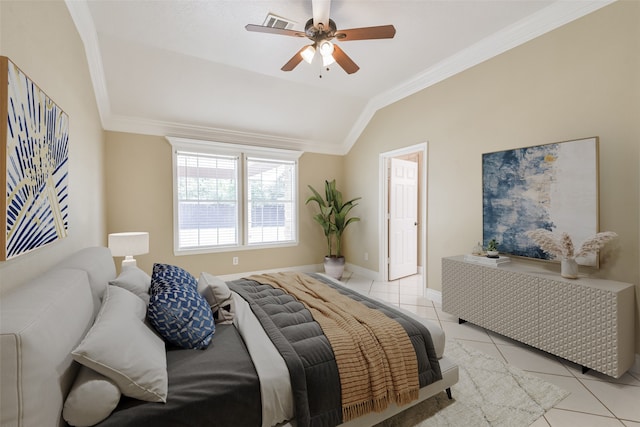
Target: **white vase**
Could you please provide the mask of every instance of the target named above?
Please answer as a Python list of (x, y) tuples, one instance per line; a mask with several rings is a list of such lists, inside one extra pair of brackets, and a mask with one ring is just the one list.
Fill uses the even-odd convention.
[(344, 256), (337, 257), (333, 256), (334, 257), (325, 256), (324, 265), (325, 273), (331, 277), (340, 280), (343, 274), (345, 265), (345, 260)]
[(565, 278), (574, 279), (578, 278), (578, 265), (575, 258), (563, 258), (561, 261), (561, 276)]

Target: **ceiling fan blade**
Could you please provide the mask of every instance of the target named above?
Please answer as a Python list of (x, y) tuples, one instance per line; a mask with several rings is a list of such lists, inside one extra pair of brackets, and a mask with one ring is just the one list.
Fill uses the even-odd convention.
[(325, 28), (329, 28), (330, 6), (331, 0), (312, 0), (312, 9), (313, 25), (317, 28), (319, 23), (323, 24)]
[(302, 53), (308, 46), (304, 46), (280, 69), (283, 71), (291, 71), (303, 60)]
[(355, 73), (359, 70), (359, 66), (338, 46), (334, 43), (334, 50), (332, 55), (336, 62), (349, 74)]
[(258, 25), (250, 24), (244, 26), (246, 30), (254, 32), (268, 33), (282, 35), (298, 37), (306, 37), (306, 34), (303, 32), (292, 30), (277, 28)]
[(394, 25), (384, 25), (380, 26), (366, 27), (342, 30), (337, 31), (335, 37), (340, 41), (367, 40), (368, 39), (377, 39), (394, 38), (396, 31)]

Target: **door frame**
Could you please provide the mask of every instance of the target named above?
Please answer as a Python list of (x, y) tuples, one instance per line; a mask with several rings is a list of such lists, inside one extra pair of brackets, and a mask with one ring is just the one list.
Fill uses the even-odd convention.
[(389, 243), (388, 234), (388, 214), (387, 209), (389, 201), (388, 174), (387, 160), (391, 158), (418, 152), (422, 152), (422, 162), (419, 175), (420, 199), (420, 204), (421, 214), (418, 219), (422, 225), (421, 232), (418, 237), (421, 251), (420, 264), (422, 269), (423, 285), (422, 287), (423, 297), (426, 292), (427, 284), (427, 275), (425, 271), (427, 259), (427, 187), (428, 141), (422, 143), (382, 153), (379, 156), (379, 229), (379, 275), (378, 280), (387, 282), (388, 278), (388, 247)]

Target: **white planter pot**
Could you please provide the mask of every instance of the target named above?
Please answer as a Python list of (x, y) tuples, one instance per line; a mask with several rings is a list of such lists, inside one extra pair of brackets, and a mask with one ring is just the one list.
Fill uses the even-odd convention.
[(578, 278), (578, 264), (574, 258), (565, 258), (561, 260), (561, 276), (570, 279), (574, 279)]
[(343, 256), (339, 257), (333, 257), (325, 256), (324, 265), (325, 273), (331, 277), (340, 280), (343, 274), (344, 270), (345, 263), (345, 259)]
[(488, 250), (487, 253), (487, 257), (492, 258), (498, 258), (499, 256), (499, 252), (497, 251), (492, 251)]

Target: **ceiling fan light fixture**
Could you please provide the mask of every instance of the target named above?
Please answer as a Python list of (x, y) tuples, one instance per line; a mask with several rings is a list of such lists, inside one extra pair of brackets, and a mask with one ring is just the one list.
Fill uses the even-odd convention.
[(326, 67), (336, 62), (333, 56), (331, 55), (322, 55), (323, 63), (323, 67)]
[(323, 41), (322, 41), (319, 48), (322, 55), (325, 56), (330, 56), (333, 54), (334, 48), (333, 43), (327, 40)]
[(306, 62), (310, 64), (311, 64), (315, 54), (315, 48), (311, 45), (310, 45), (301, 52), (301, 55)]
[(323, 62), (323, 67), (327, 67), (335, 62), (333, 55), (334, 49), (334, 44), (326, 40), (320, 43), (319, 49), (322, 56)]

